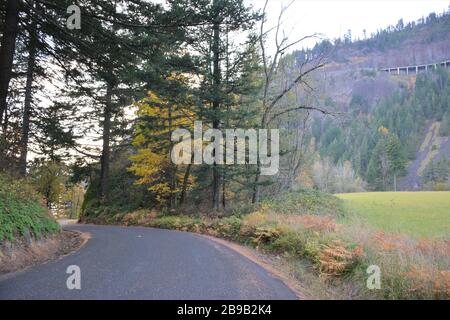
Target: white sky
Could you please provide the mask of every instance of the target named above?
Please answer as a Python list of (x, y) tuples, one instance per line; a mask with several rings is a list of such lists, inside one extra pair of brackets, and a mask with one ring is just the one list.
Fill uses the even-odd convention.
[[(289, 39), (293, 40), (316, 33), (320, 33), (331, 39), (343, 37), (348, 29), (352, 29), (352, 38), (363, 38), (363, 30), (366, 29), (367, 36), (379, 29), (385, 28), (389, 25), (396, 25), (398, 20), (403, 18), (404, 23), (417, 20), (422, 17), (426, 17), (431, 12), (441, 13), (449, 8), (450, 0), (296, 0), (284, 14), (284, 29), (289, 35)], [(269, 0), (267, 9), (268, 17), (268, 29), (276, 23), (281, 7), (289, 4), (292, 0)], [(245, 0), (247, 4), (251, 5), (256, 9), (262, 9), (266, 0)], [(314, 44), (310, 42), (308, 44), (298, 45), (297, 49), (303, 46), (310, 46)]]

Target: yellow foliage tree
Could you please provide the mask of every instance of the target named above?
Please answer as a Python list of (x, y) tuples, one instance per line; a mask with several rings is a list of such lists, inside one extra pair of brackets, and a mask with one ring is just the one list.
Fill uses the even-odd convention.
[(381, 126), (378, 128), (378, 132), (382, 134), (383, 136), (387, 136), (389, 133), (389, 129), (383, 126)]
[(138, 119), (135, 130), (135, 136), (132, 143), (137, 152), (129, 158), (132, 162), (129, 170), (140, 178), (135, 183), (149, 186), (148, 190), (153, 193), (160, 205), (169, 204), (171, 208), (175, 208), (178, 204), (184, 200), (186, 191), (193, 183), (189, 173), (190, 169), (190, 165), (177, 165), (173, 164), (170, 158), (170, 154), (173, 144), (171, 140), (171, 134), (175, 129), (182, 128), (191, 127), (193, 122), (193, 115), (187, 106), (183, 106), (177, 105), (170, 101), (161, 98), (153, 92), (148, 92), (148, 96), (136, 103)]

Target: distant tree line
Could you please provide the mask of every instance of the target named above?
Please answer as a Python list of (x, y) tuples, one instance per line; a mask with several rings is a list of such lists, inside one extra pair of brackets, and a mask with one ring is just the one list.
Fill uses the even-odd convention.
[[(447, 39), (450, 26), (450, 9), (439, 15), (433, 12), (429, 14), (426, 18), (420, 18), (419, 20), (406, 23), (401, 18), (396, 25), (391, 25), (384, 29), (380, 29), (367, 36), (365, 29), (363, 32), (365, 36), (361, 39), (352, 37), (352, 30), (347, 30), (342, 39), (341, 38), (331, 39), (325, 39), (316, 43), (312, 48), (306, 48), (293, 53), (300, 64), (307, 57), (314, 57), (326, 55), (328, 59), (332, 61), (343, 62), (347, 61), (346, 53), (353, 49), (362, 51), (363, 55), (375, 51), (379, 51), (383, 52), (392, 48), (397, 48), (400, 44), (409, 39), (424, 42), (427, 44), (438, 41)], [(417, 38), (417, 34), (422, 34), (421, 38)]]

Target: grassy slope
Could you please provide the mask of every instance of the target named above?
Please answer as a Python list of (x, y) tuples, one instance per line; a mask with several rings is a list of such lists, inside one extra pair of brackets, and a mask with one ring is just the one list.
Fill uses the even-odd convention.
[(59, 227), (55, 220), (51, 218), (44, 207), (40, 205), (38, 196), (27, 182), (0, 175), (0, 243), (4, 240), (13, 240), (15, 236), (22, 236), (28, 233), (36, 238), (46, 234), (58, 231)]
[(379, 228), (389, 232), (396, 232), (406, 234), (413, 237), (422, 238), (445, 236), (450, 236), (450, 192), (372, 192), (368, 193), (339, 194), (337, 196), (345, 201), (345, 206), (359, 215), (365, 218), (369, 224), (376, 228)]

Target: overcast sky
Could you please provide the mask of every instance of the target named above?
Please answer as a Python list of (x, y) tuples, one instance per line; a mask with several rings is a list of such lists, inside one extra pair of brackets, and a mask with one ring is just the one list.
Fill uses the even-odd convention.
[[(353, 38), (362, 38), (364, 28), (368, 36), (377, 29), (384, 28), (390, 25), (395, 25), (399, 19), (403, 18), (404, 22), (415, 21), (422, 17), (426, 17), (431, 12), (441, 13), (449, 8), (450, 0), (296, 0), (285, 13), (284, 29), (291, 34), (289, 38), (293, 40), (300, 37), (316, 33), (320, 33), (331, 40), (342, 36), (351, 28)], [(268, 25), (274, 25), (277, 21), (281, 6), (290, 4), (291, 0), (269, 0), (267, 9), (268, 17)], [(258, 10), (263, 8), (265, 0), (244, 0)], [(314, 44), (309, 41), (308, 46)]]

